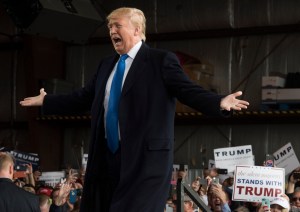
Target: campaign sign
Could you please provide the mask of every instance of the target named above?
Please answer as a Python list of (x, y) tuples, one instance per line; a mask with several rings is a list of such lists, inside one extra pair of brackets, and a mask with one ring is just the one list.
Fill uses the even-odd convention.
[(86, 169), (88, 158), (88, 154), (83, 154), (82, 161), (82, 166), (85, 170)]
[(172, 175), (171, 184), (173, 185), (177, 185), (178, 175), (179, 171), (185, 171), (186, 173), (186, 177), (184, 179), (186, 182), (188, 179), (188, 174), (187, 176), (188, 170), (188, 165), (180, 164), (173, 164), (173, 168)]
[(215, 165), (215, 161), (210, 159), (208, 162), (208, 169), (212, 169), (216, 168)]
[(285, 174), (287, 175), (300, 166), (299, 160), (298, 159), (295, 153), (291, 144), (292, 143), (289, 143), (287, 144), (278, 150), (274, 153), (273, 152), (275, 166), (280, 168), (284, 168), (285, 170)]
[(285, 171), (283, 168), (279, 168), (259, 166), (249, 166), (237, 165), (235, 171), (232, 200), (237, 201), (260, 202), (262, 201), (262, 198), (266, 198), (271, 201), (285, 192)]
[(32, 164), (32, 166), (33, 170), (37, 170), (39, 167), (39, 156), (36, 154), (30, 153), (26, 153), (18, 151), (10, 151), (10, 154), (12, 154), (16, 160), (15, 165), (20, 166), (24, 165), (25, 164)]
[(233, 172), (235, 168), (236, 165), (254, 165), (253, 154), (251, 145), (244, 145), (246, 146), (241, 146), (224, 148), (214, 149), (214, 153), (215, 165), (216, 168), (227, 169), (229, 173), (230, 172)]
[(40, 181), (44, 181), (46, 185), (54, 187), (58, 184), (62, 182), (61, 181), (64, 177), (65, 179), (65, 172), (63, 171), (58, 171), (54, 172), (43, 172), (39, 179)]

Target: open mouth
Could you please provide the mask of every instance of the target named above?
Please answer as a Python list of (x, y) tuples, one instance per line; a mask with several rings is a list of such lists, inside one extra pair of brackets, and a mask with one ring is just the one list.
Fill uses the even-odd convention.
[(116, 45), (120, 44), (122, 40), (120, 39), (122, 38), (118, 38), (116, 37), (112, 39), (115, 45)]

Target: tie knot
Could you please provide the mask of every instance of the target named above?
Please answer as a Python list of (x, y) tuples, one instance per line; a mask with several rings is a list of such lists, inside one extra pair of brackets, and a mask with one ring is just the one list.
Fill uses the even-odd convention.
[(123, 61), (127, 59), (128, 57), (128, 55), (127, 54), (123, 54), (123, 56), (122, 54), (120, 60), (124, 60)]

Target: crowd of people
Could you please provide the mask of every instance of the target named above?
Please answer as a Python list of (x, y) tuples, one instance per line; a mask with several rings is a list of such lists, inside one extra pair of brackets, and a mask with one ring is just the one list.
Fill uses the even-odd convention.
[[(233, 176), (228, 175), (228, 177), (222, 181), (215, 182), (215, 179), (220, 179), (216, 168), (211, 169), (207, 169), (203, 171), (203, 178), (197, 177), (194, 181), (190, 183), (190, 187), (195, 191), (195, 195), (198, 195), (201, 201), (210, 208), (214, 212), (262, 212), (268, 211), (275, 212), (300, 212), (300, 179), (294, 179), (294, 173), (299, 172), (300, 168), (293, 170), (293, 172), (289, 174), (285, 193), (272, 200), (269, 205), (266, 205), (262, 202), (254, 202), (232, 201), (232, 196), (234, 180)], [(184, 212), (203, 212), (192, 200), (186, 193), (184, 196)], [(177, 209), (177, 202), (176, 187), (174, 187), (172, 193), (166, 203), (166, 212), (171, 211), (175, 212)], [(182, 170), (179, 174), (179, 178), (186, 179)]]
[(0, 152), (0, 211), (7, 212), (20, 212), (22, 211), (27, 212), (31, 211), (36, 212), (40, 211), (43, 212), (66, 212), (73, 211), (71, 212), (79, 211), (79, 209), (84, 181), (84, 173), (80, 172), (73, 172), (73, 169), (66, 170), (66, 178), (62, 180), (53, 187), (40, 180), (42, 172), (33, 169), (31, 164), (24, 164), (28, 167), (24, 172), (24, 176), (19, 175), (15, 168), (15, 160), (13, 156), (6, 152)]
[[(0, 211), (31, 211), (54, 212), (60, 212), (79, 211), (80, 208), (81, 196), (84, 184), (84, 171), (74, 172), (72, 168), (66, 169), (66, 178), (53, 187), (44, 183), (40, 179), (42, 172), (33, 169), (31, 164), (26, 164), (27, 168), (25, 176), (21, 177), (16, 174), (15, 165), (15, 161), (12, 155), (4, 152), (0, 152)], [(225, 179), (219, 176), (216, 168), (203, 170), (203, 177), (198, 177), (188, 184), (204, 204), (214, 212), (262, 212), (266, 211), (277, 212), (295, 212), (300, 211), (300, 180), (295, 178), (294, 172), (300, 172), (300, 168), (295, 169), (288, 177), (288, 181), (286, 185), (286, 192), (270, 202), (270, 208), (268, 211), (262, 202), (253, 202), (233, 201), (232, 198), (234, 179), (233, 175), (229, 175)], [(165, 212), (176, 212), (177, 206), (177, 198), (176, 185), (172, 185), (170, 180), (170, 195), (166, 202)], [(203, 212), (189, 196), (185, 194), (183, 203), (184, 212)], [(188, 171), (180, 170), (177, 177), (185, 181), (187, 172)], [(219, 179), (217, 182), (215, 179)]]

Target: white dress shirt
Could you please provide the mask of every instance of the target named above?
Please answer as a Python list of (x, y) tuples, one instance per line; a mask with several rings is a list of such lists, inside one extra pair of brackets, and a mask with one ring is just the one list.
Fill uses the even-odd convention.
[[(125, 69), (122, 84), (122, 89), (127, 75), (129, 71), (133, 61), (142, 44), (142, 41), (140, 41), (127, 53), (128, 57), (125, 61)], [(104, 114), (104, 118), (105, 130), (106, 128), (106, 119), (108, 104), (110, 93), (113, 77), (116, 71), (119, 60), (115, 65), (109, 77), (106, 85), (104, 103), (104, 107), (105, 111)], [(119, 132), (119, 140), (121, 140), (120, 135), (120, 130), (118, 130)]]

